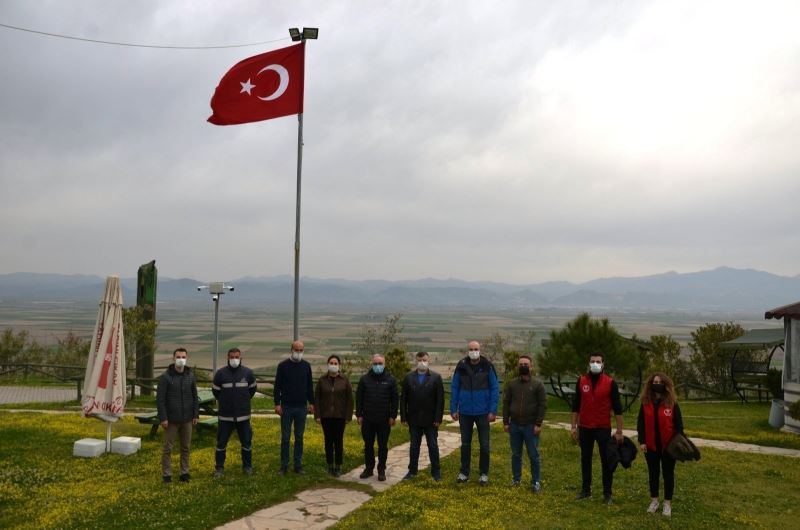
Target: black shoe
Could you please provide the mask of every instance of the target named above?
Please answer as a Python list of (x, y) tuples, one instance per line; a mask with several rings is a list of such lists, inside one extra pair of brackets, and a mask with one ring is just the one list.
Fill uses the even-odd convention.
[(179, 478), (180, 481), (183, 482), (189, 482), (190, 478), (190, 476), (187, 472), (186, 474), (181, 474)]
[(300, 475), (305, 475), (305, 473), (302, 467), (295, 467), (294, 469), (294, 473)]
[(386, 476), (385, 472), (380, 472), (379, 470), (378, 476), (378, 480), (380, 481), (384, 481), (386, 480)]
[(609, 505), (609, 506), (612, 505), (612, 497), (609, 493), (608, 495), (604, 495), (604, 504)]
[(359, 478), (364, 479), (368, 478), (373, 476), (373, 471), (371, 470), (367, 470), (365, 469), (359, 476)]
[(441, 474), (432, 474), (432, 479), (436, 482), (438, 482), (442, 480)]
[(328, 466), (327, 469), (327, 473), (330, 475), (335, 477), (336, 475), (335, 468), (332, 466)]
[(278, 474), (282, 476), (285, 476), (287, 472), (288, 471), (286, 467), (282, 467), (278, 470)]
[(591, 497), (591, 492), (585, 491), (581, 491), (576, 495), (575, 500), (582, 500), (587, 499)]
[(254, 471), (252, 467), (246, 467), (248, 468), (243, 468), (243, 473), (248, 476), (252, 476)]
[(412, 473), (410, 470), (403, 478), (402, 480), (410, 480), (416, 477), (416, 473)]
[(172, 482), (172, 477), (169, 475), (164, 475), (162, 481), (163, 479), (163, 483), (167, 484)]
[(340, 477), (342, 474), (341, 468), (340, 466), (336, 466), (334, 469), (334, 473), (333, 473), (335, 477)]
[(224, 471), (222, 468), (218, 468), (214, 470), (213, 478), (217, 479), (218, 478), (222, 478), (224, 475)]

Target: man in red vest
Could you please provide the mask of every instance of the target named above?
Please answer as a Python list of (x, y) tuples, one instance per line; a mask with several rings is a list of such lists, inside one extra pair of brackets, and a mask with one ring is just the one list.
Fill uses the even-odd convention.
[(610, 416), (613, 409), (616, 422), (615, 441), (621, 445), (623, 441), (623, 425), (622, 408), (617, 384), (612, 378), (603, 372), (603, 353), (594, 351), (589, 357), (589, 372), (579, 377), (572, 409), (571, 433), (573, 440), (580, 442), (581, 454), (582, 487), (575, 499), (579, 500), (589, 498), (591, 494), (592, 470), (592, 452), (596, 440), (598, 446), (601, 460), (604, 503), (608, 504), (612, 502), (612, 485), (613, 475), (607, 460), (607, 445), (611, 438), (611, 427)]

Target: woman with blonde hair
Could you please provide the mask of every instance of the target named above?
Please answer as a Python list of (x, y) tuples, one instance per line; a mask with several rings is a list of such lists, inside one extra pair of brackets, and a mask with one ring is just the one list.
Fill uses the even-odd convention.
[(666, 449), (672, 436), (677, 433), (683, 434), (683, 423), (680, 409), (672, 380), (664, 373), (658, 372), (651, 375), (647, 380), (641, 395), (637, 426), (640, 447), (645, 456), (648, 467), (651, 502), (646, 512), (653, 514), (659, 509), (659, 474), (663, 471), (664, 491), (663, 516), (671, 517), (671, 502), (674, 490), (674, 471), (676, 461), (667, 453)]

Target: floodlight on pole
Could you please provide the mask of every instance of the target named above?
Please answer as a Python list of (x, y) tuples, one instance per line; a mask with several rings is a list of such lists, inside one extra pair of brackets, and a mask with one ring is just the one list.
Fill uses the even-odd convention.
[[(296, 201), (296, 223), (294, 256), (295, 254), (294, 267), (293, 340), (298, 340), (299, 336), (299, 263), (300, 254), (301, 186), (302, 164), (303, 130), (303, 112), (298, 114), (297, 182)], [(289, 33), (293, 41), (304, 41), (308, 39), (314, 40), (318, 38), (319, 28), (312, 28), (304, 27), (302, 31), (297, 28), (290, 28)]]
[(214, 323), (213, 342), (212, 365), (212, 375), (216, 373), (217, 368), (218, 346), (218, 325), (219, 305), (220, 297), (226, 292), (234, 292), (234, 287), (223, 282), (212, 282), (207, 285), (202, 285), (197, 287), (197, 291), (208, 290), (212, 296), (212, 300), (214, 303)]

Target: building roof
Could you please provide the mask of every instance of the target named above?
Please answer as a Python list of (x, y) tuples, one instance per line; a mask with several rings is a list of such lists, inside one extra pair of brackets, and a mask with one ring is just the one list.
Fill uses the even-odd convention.
[(784, 328), (769, 328), (767, 329), (753, 329), (748, 331), (743, 335), (735, 339), (721, 343), (719, 344), (723, 348), (748, 349), (752, 350), (757, 349), (762, 349), (767, 350), (783, 344), (784, 342)]
[(792, 304), (776, 308), (765, 312), (765, 319), (777, 318), (781, 318), (788, 317), (796, 319), (800, 319), (800, 301)]

